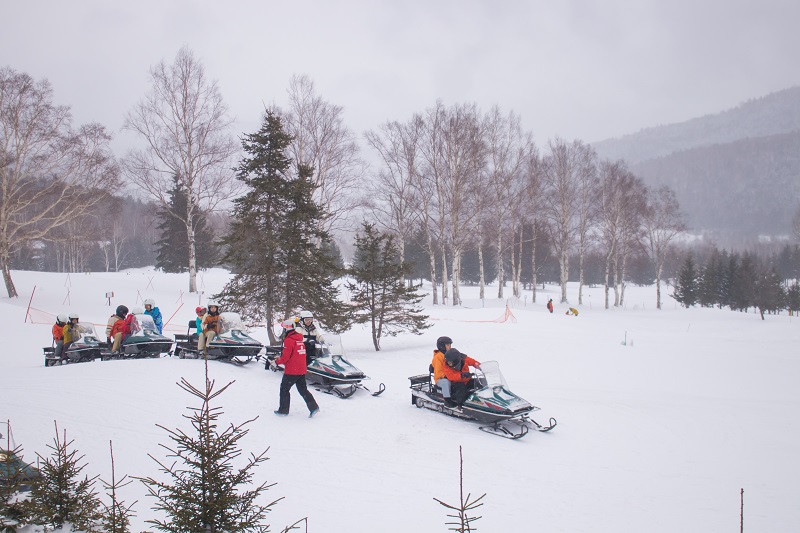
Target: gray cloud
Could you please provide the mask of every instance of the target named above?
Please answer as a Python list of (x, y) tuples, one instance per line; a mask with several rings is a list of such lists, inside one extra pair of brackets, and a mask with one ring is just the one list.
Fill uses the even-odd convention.
[(100, 1), (5, 1), (3, 7), (4, 28), (0, 36), (0, 64), (52, 81), (57, 101), (71, 106), (77, 122), (98, 121), (117, 131), (127, 110), (148, 91), (148, 69), (163, 59), (170, 63), (180, 47), (187, 44), (204, 63), (209, 77), (217, 80), (242, 132), (256, 129), (264, 103), (285, 105), (288, 80), (295, 73), (309, 74), (323, 98), (344, 107), (349, 125), (360, 133), (390, 119), (404, 119), (429, 107), (439, 98), (448, 103), (476, 101), (484, 110), (495, 104), (517, 111), (541, 144), (554, 135), (593, 141), (721, 110), (753, 98), (800, 83), (798, 68), (800, 3), (787, 1), (670, 1), (511, 1), (443, 0), (384, 2), (363, 0), (274, 2), (144, 1), (124, 3)]

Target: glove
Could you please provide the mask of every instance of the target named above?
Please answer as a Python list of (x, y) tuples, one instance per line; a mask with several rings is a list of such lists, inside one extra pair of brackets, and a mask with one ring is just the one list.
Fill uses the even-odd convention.
[(275, 363), (274, 359), (269, 359), (269, 367), (273, 372), (277, 372), (279, 369), (278, 365)]
[(471, 373), (469, 372), (462, 372), (461, 375), (461, 377), (466, 379), (467, 378), (471, 378)]

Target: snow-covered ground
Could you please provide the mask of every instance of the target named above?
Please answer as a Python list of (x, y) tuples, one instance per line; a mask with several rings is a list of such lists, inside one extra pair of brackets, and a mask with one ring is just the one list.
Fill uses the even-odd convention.
[[(587, 289), (582, 306), (577, 305), (577, 287), (570, 287), (570, 302), (581, 311), (578, 317), (566, 316), (563, 303), (551, 315), (544, 309), (548, 296), (557, 300), (557, 287), (547, 287), (534, 306), (527, 297), (507, 302), (514, 318), (500, 323), (507, 301), (493, 298), (480, 302), (476, 288), (466, 287), (463, 307), (426, 306), (434, 324), (423, 336), (404, 335), (383, 340), (383, 351), (374, 352), (368, 330), (357, 328), (342, 336), (350, 360), (373, 378), (368, 384), (386, 383), (387, 391), (376, 399), (362, 392), (346, 400), (315, 392), (322, 412), (312, 420), (294, 390), (290, 417), (275, 417), (280, 377), (255, 361), (244, 367), (210, 361), (210, 371), (218, 386), (236, 380), (220, 400), (226, 419), (237, 423), (258, 416), (242, 445), (255, 453), (269, 446), (269, 461), (256, 470), (256, 478), (278, 483), (266, 495), (284, 498), (269, 516), (273, 532), (306, 516), (311, 533), (446, 531), (447, 510), (432, 499), (458, 502), (459, 446), (464, 447), (464, 492), (486, 495), (478, 531), (605, 532), (727, 532), (739, 530), (740, 488), (744, 489), (745, 531), (796, 532), (800, 521), (800, 461), (797, 454), (800, 431), (800, 319), (786, 314), (766, 317), (715, 309), (683, 309), (667, 296), (664, 311), (655, 310), (655, 288), (629, 287), (624, 309), (603, 310), (602, 288)], [(144, 269), (114, 274), (13, 273), (20, 297), (0, 300), (4, 350), (0, 358), (0, 419), (10, 419), (14, 437), (30, 462), (37, 452), (47, 456), (57, 422), (89, 463), (87, 471), (110, 481), (109, 441), (113, 441), (117, 475), (161, 476), (149, 454), (162, 458), (167, 434), (155, 425), (188, 428), (186, 407), (197, 403), (175, 384), (183, 377), (202, 385), (203, 361), (171, 358), (100, 362), (45, 368), (41, 348), (50, 344), (51, 317), (73, 309), (102, 332), (107, 317), (120, 302), (131, 307), (152, 296), (167, 320), (175, 313), (167, 333), (184, 332), (199, 296), (185, 293), (189, 277)], [(452, 336), (455, 347), (481, 361), (498, 360), (512, 391), (543, 409), (537, 419), (557, 418), (558, 426), (550, 433), (532, 433), (516, 442), (480, 432), (475, 425), (411, 406), (408, 376), (426, 372), (437, 336)], [(145, 530), (153, 502), (137, 481), (123, 489), (123, 499), (136, 503), (133, 531)], [(202, 272), (197, 284), (207, 297), (221, 288), (229, 276), (224, 270)], [(33, 319), (24, 320), (32, 294)], [(109, 308), (104, 294), (115, 292)], [(266, 342), (263, 328), (253, 335)]]

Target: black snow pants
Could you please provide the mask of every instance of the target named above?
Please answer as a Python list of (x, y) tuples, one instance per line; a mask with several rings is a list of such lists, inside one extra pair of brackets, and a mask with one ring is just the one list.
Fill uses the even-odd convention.
[(297, 390), (304, 400), (310, 412), (318, 409), (318, 405), (313, 396), (308, 389), (306, 382), (305, 375), (290, 375), (284, 374), (281, 383), (279, 396), (280, 400), (278, 411), (282, 414), (288, 414), (290, 409), (290, 390), (292, 386), (296, 386)]

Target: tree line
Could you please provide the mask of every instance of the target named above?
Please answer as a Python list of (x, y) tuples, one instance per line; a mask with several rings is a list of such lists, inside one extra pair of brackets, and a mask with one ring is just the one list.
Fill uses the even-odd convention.
[(745, 312), (755, 308), (764, 320), (766, 314), (773, 314), (785, 309), (795, 313), (800, 311), (800, 247), (787, 245), (777, 254), (761, 259), (753, 253), (730, 252), (714, 248), (703, 264), (698, 264), (692, 252), (688, 252), (675, 280), (673, 298), (686, 308), (698, 305), (704, 307), (727, 307), (732, 310)]
[[(686, 228), (674, 191), (666, 187), (650, 188), (621, 161), (603, 160), (587, 143), (556, 138), (538, 146), (518, 115), (495, 106), (486, 112), (469, 103), (446, 105), (440, 101), (403, 121), (388, 121), (365, 133), (366, 146), (380, 159), (378, 165), (367, 166), (355, 135), (345, 124), (342, 108), (320, 97), (307, 75), (290, 79), (287, 108), (273, 106), (267, 110), (279, 118), (287, 135), (286, 156), (293, 162), (283, 172), (293, 180), (308, 180), (312, 199), (324, 215), (314, 218), (311, 239), (315, 246), (329, 245), (342, 229), (354, 230), (363, 218), (394, 237), (402, 258), (433, 285), (433, 304), (461, 304), (459, 288), (465, 281), (479, 285), (482, 298), (488, 283), (497, 282), (497, 298), (504, 298), (507, 284), (518, 298), (527, 283), (535, 302), (540, 281), (552, 281), (555, 268), (563, 302), (567, 300), (567, 281), (578, 281), (577, 304), (583, 303), (583, 286), (600, 282), (605, 286), (604, 307), (623, 305), (626, 281), (652, 275), (659, 309), (662, 303), (661, 286), (669, 271), (675, 240)], [(9, 271), (13, 254), (57, 239), (66, 224), (102, 212), (125, 179), (157, 206), (157, 225), (148, 228), (160, 269), (188, 272), (190, 293), (196, 291), (196, 269), (226, 261), (225, 234), (236, 204), (246, 189), (237, 160), (244, 150), (229, 131), (232, 123), (217, 82), (208, 78), (200, 60), (185, 46), (171, 63), (163, 61), (150, 69), (151, 89), (125, 116), (124, 127), (144, 142), (117, 162), (107, 149), (110, 137), (100, 126), (72, 128), (68, 110), (52, 105), (52, 88), (5, 67), (2, 72), (4, 131), (50, 131), (34, 145), (16, 141), (21, 135), (6, 135), (0, 176), (4, 184), (20, 184), (18, 196), (4, 195), (0, 202), (0, 264), (9, 295), (17, 295)], [(123, 246), (116, 230), (131, 244), (131, 220), (115, 221), (112, 216), (98, 221), (103, 236), (95, 242), (104, 254), (106, 268), (119, 268)], [(54, 264), (69, 270), (81, 262), (79, 253)], [(94, 144), (76, 133), (94, 131)], [(43, 163), (52, 157), (72, 164)]]

